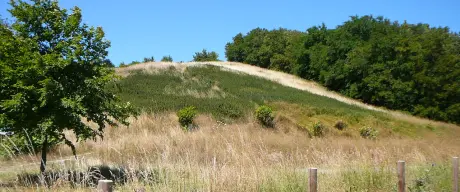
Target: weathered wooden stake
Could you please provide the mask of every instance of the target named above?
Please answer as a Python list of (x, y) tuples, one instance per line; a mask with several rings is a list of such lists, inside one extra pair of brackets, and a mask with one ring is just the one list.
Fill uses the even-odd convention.
[(113, 192), (113, 181), (111, 180), (99, 180), (98, 183), (97, 191), (100, 192)]
[(457, 157), (453, 157), (453, 163), (452, 161), (453, 169), (453, 186), (452, 191), (454, 192), (458, 192), (459, 188), (458, 182), (459, 184), (458, 176), (459, 176), (458, 172), (459, 168), (458, 169), (459, 165), (459, 158)]
[(310, 192), (317, 192), (317, 168), (309, 168), (309, 186)]
[(405, 192), (406, 187), (405, 178), (405, 161), (398, 161), (397, 165), (398, 177), (398, 192)]

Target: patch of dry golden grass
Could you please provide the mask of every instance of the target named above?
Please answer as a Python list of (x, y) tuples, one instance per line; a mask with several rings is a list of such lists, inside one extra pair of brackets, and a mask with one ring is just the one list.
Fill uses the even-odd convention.
[[(200, 129), (185, 133), (178, 124), (176, 114), (153, 115), (143, 114), (128, 127), (108, 128), (104, 140), (86, 142), (78, 144), (77, 148), (80, 154), (87, 154), (80, 157), (79, 163), (85, 166), (105, 164), (127, 167), (133, 170), (144, 167), (165, 170), (166, 181), (153, 185), (145, 186), (140, 182), (133, 182), (123, 186), (119, 186), (119, 190), (131, 190), (138, 187), (146, 187), (151, 190), (162, 191), (173, 191), (191, 189), (202, 191), (283, 191), (306, 189), (307, 167), (318, 167), (320, 171), (320, 191), (343, 191), (344, 177), (343, 171), (356, 170), (371, 170), (382, 167), (393, 168), (396, 161), (402, 159), (407, 161), (409, 165), (426, 164), (448, 160), (460, 150), (458, 135), (442, 136), (433, 135), (428, 139), (416, 139), (387, 136), (381, 139), (369, 140), (354, 136), (350, 137), (330, 132), (323, 138), (310, 138), (307, 132), (301, 130), (289, 121), (278, 118), (278, 123), (275, 129), (264, 128), (250, 119), (240, 123), (228, 124), (217, 122), (207, 115), (201, 115), (195, 120)], [(50, 156), (55, 158), (71, 156), (71, 152), (66, 146), (60, 146)]]
[[(369, 166), (373, 167), (392, 166), (397, 160), (404, 159), (410, 164), (421, 164), (444, 161), (460, 151), (460, 143), (458, 137), (441, 137), (434, 135), (427, 139), (414, 139), (393, 137), (389, 136), (374, 141), (355, 137), (346, 137), (338, 135), (330, 135), (323, 138), (310, 138), (306, 132), (300, 130), (288, 122), (279, 122), (276, 129), (267, 129), (250, 120), (246, 122), (227, 125), (215, 121), (208, 116), (199, 116), (196, 121), (200, 128), (191, 132), (185, 132), (178, 126), (176, 115), (151, 115), (143, 114), (128, 128), (122, 127), (109, 129), (103, 141), (85, 143), (78, 146), (79, 150), (92, 153), (86, 158), (97, 159), (97, 163), (123, 165), (134, 167), (157, 166), (174, 171), (180, 170), (194, 175), (201, 182), (196, 182), (209, 190), (226, 191), (230, 189), (239, 190), (255, 190), (274, 174), (281, 174), (294, 173), (300, 170), (306, 172), (307, 167), (317, 167), (323, 171), (330, 172), (323, 182), (332, 182), (331, 185), (339, 185), (327, 179), (336, 180), (337, 173), (350, 167), (358, 167)], [(65, 148), (60, 148), (65, 153), (71, 153)]]

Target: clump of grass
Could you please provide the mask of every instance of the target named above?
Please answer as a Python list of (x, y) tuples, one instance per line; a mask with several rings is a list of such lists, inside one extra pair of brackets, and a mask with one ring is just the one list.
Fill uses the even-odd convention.
[(342, 186), (345, 191), (393, 191), (395, 185), (391, 181), (395, 180), (395, 174), (390, 170), (385, 167), (381, 167), (363, 166), (363, 167), (347, 169), (341, 173), (342, 182), (343, 182)]
[(276, 171), (278, 172), (271, 173), (265, 178), (263, 180), (257, 187), (259, 190), (257, 191), (267, 191), (280, 192), (303, 191), (307, 191), (308, 187), (308, 182), (306, 182), (306, 178), (308, 178), (306, 172), (282, 171)]
[(258, 107), (255, 112), (256, 117), (259, 122), (263, 125), (267, 127), (274, 127), (274, 118), (273, 111), (269, 106), (263, 105), (259, 107)]
[(439, 164), (435, 164), (422, 166), (417, 166), (412, 170), (408, 170), (414, 173), (415, 177), (408, 182), (409, 191), (413, 192), (436, 191), (452, 191), (451, 185), (452, 173), (451, 165), (444, 163)]
[(364, 127), (359, 130), (361, 137), (368, 139), (376, 139), (378, 134), (378, 131), (373, 128), (369, 127)]
[(435, 127), (430, 124), (426, 125), (426, 128), (431, 131), (435, 131), (436, 130)]

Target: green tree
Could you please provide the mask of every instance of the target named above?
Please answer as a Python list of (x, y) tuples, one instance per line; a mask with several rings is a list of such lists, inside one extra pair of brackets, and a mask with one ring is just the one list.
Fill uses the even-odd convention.
[(199, 62), (210, 61), (218, 61), (218, 55), (215, 51), (209, 52), (205, 49), (203, 49), (202, 52), (196, 52), (194, 56), (193, 57), (193, 61)]
[(169, 55), (167, 56), (162, 56), (164, 57), (160, 60), (163, 62), (173, 62), (173, 58)]
[(304, 78), (316, 81), (333, 90), (368, 103), (393, 109), (407, 111), (415, 115), (437, 120), (460, 123), (460, 58), (460, 34), (451, 32), (447, 27), (432, 28), (427, 24), (415, 24), (392, 22), (384, 17), (362, 16), (352, 16), (349, 20), (333, 29), (328, 29), (325, 24), (308, 28), (306, 32), (293, 31), (284, 29), (269, 30), (258, 28), (251, 30), (247, 35), (237, 34), (226, 46), (226, 56), (229, 61), (242, 62), (266, 68), (274, 69), (292, 73)]
[[(155, 60), (153, 56), (149, 57), (145, 57), (143, 60), (144, 63), (149, 62), (155, 62)], [(135, 64), (137, 64), (136, 62)]]
[(233, 42), (230, 43), (230, 42), (226, 44), (225, 51), (226, 49), (225, 54), (228, 61), (240, 62), (244, 62), (244, 61), (246, 57), (244, 49), (245, 49), (244, 40), (243, 34), (239, 33), (234, 37), (233, 38)]
[(103, 62), (105, 66), (110, 67), (115, 67), (113, 63), (112, 63), (110, 59), (105, 59)]
[[(44, 173), (46, 166), (46, 155), (50, 148), (50, 144), (63, 142), (70, 147), (76, 156), (75, 145), (64, 135), (64, 131), (69, 130), (75, 134), (78, 142), (88, 139), (103, 138), (104, 129), (109, 125), (114, 127), (119, 123), (127, 125), (126, 119), (135, 112), (129, 103), (120, 103), (116, 96), (105, 89), (106, 85), (116, 79), (113, 69), (108, 67), (105, 62), (110, 44), (104, 37), (104, 33), (101, 27), (95, 28), (81, 23), (82, 12), (77, 6), (71, 9), (71, 14), (65, 9), (60, 8), (57, 1), (47, 0), (35, 0), (31, 1), (11, 0), (10, 4), (12, 8), (8, 11), (16, 18), (11, 27), (2, 25), (0, 32), (0, 80), (0, 127), (6, 127), (7, 131), (11, 131), (20, 136), (32, 135), (41, 141), (41, 158), (40, 171)], [(93, 122), (98, 126), (94, 129), (83, 121)]]

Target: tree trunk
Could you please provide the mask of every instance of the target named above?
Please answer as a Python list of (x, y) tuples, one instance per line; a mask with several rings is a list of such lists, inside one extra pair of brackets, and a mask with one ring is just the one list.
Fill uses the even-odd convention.
[(42, 144), (41, 159), (40, 168), (40, 172), (43, 174), (45, 172), (46, 166), (46, 162), (48, 143), (48, 137), (46, 134), (45, 139)]

